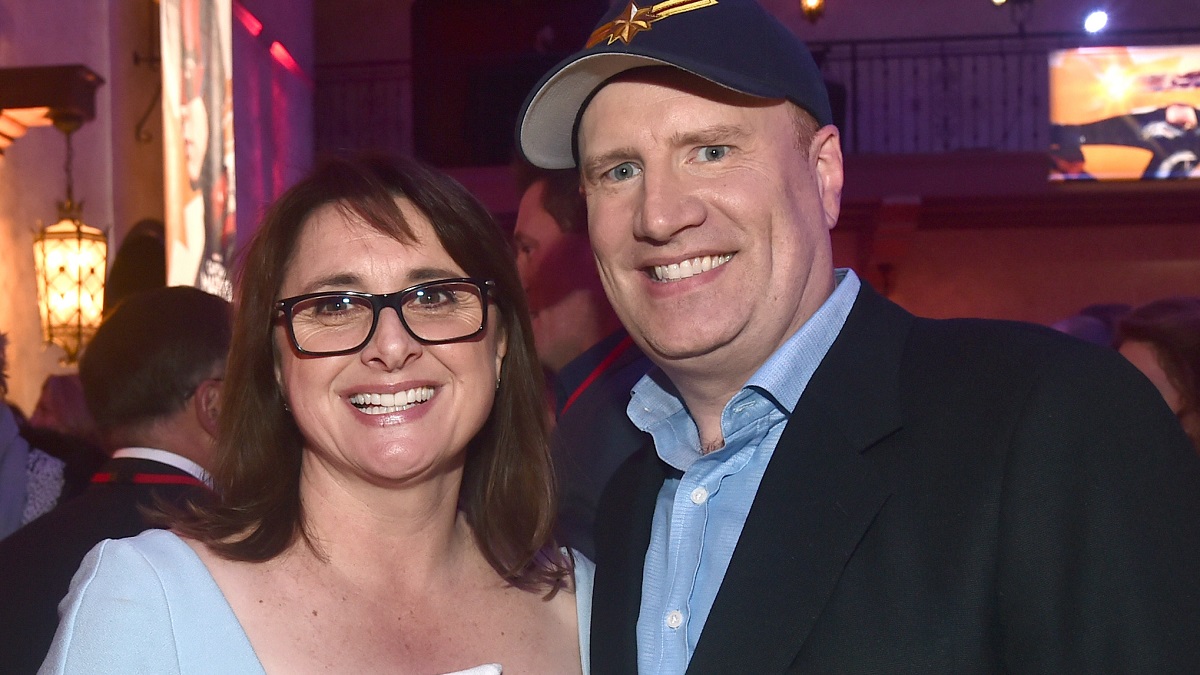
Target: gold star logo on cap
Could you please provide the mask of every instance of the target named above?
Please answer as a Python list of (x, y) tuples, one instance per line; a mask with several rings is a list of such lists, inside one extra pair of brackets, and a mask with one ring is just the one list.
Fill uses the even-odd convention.
[(639, 7), (634, 0), (630, 0), (628, 6), (612, 21), (597, 28), (590, 37), (585, 48), (590, 48), (606, 40), (609, 45), (620, 39), (627, 44), (640, 32), (650, 30), (653, 23), (670, 16), (718, 4), (718, 0), (667, 0), (645, 8)]

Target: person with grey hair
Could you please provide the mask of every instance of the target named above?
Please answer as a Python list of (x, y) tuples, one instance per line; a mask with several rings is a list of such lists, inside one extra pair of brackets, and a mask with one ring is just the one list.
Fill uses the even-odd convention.
[(48, 652), (58, 624), (57, 608), (87, 552), (101, 540), (132, 536), (162, 524), (149, 513), (164, 506), (206, 501), (210, 494), (208, 471), (212, 468), (222, 380), (231, 337), (232, 317), (228, 301), (191, 287), (178, 286), (130, 294), (109, 312), (81, 357), (80, 370), (83, 395), (102, 436), (109, 459), (95, 472), (87, 489), (0, 542), (0, 585), (7, 595), (0, 608), (0, 660), (7, 672), (35, 672)]
[(655, 367), (635, 385), (626, 414), (653, 439), (618, 470), (605, 492), (597, 515), (592, 645), (593, 673), (796, 673), (1193, 672), (1200, 661), (1200, 461), (1156, 389), (1116, 353), (1027, 323), (919, 319), (882, 296), (849, 269), (835, 269), (829, 232), (838, 221), (844, 175), (840, 137), (821, 75), (808, 49), (753, 0), (668, 0), (655, 3), (617, 2), (582, 49), (548, 72), (528, 98), (518, 122), (519, 146), (528, 160), (547, 168), (578, 167), (597, 267), (614, 309)]

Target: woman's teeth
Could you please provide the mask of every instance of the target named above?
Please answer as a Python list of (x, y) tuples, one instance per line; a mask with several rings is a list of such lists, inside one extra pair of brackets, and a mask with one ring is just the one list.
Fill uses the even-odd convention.
[(733, 257), (732, 253), (715, 256), (703, 256), (668, 265), (655, 265), (652, 270), (652, 276), (657, 281), (672, 281), (685, 279), (711, 270), (729, 261)]
[(429, 400), (434, 394), (434, 388), (426, 386), (395, 393), (362, 393), (351, 396), (349, 400), (353, 405), (366, 414), (387, 414), (407, 409)]

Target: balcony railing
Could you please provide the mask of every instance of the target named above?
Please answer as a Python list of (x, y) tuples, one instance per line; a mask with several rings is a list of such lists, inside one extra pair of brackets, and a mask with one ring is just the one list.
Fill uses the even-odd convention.
[[(1077, 34), (1042, 34), (810, 43), (831, 86), (836, 108), (844, 110), (843, 141), (847, 153), (938, 153), (962, 150), (1035, 151), (1048, 147), (1048, 54), (1053, 50), (1086, 46), (1200, 44), (1200, 27), (1175, 30), (1112, 33), (1093, 39)], [(340, 148), (366, 148), (411, 154), (413, 147), (412, 66), (407, 60), (318, 66), (315, 93), (316, 146), (320, 152)]]

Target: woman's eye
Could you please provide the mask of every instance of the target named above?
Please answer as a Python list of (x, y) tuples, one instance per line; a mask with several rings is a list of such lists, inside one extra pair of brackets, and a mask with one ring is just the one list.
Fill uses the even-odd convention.
[(624, 162), (606, 172), (605, 177), (611, 180), (618, 181), (624, 181), (634, 177), (640, 173), (640, 168), (631, 162)]
[(725, 157), (729, 151), (729, 146), (706, 146), (699, 149), (698, 154), (699, 161), (705, 162), (716, 161)]
[(430, 305), (434, 305), (449, 301), (449, 296), (445, 291), (433, 290), (421, 294), (417, 299), (417, 304)]
[(313, 306), (313, 311), (319, 315), (328, 315), (342, 313), (350, 309), (352, 305), (346, 297), (334, 297), (321, 300)]

